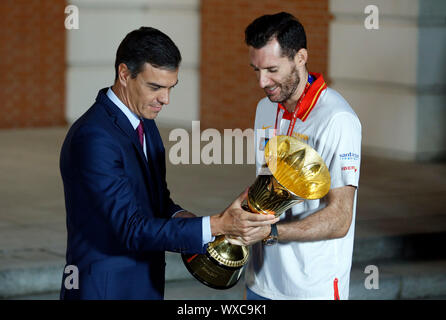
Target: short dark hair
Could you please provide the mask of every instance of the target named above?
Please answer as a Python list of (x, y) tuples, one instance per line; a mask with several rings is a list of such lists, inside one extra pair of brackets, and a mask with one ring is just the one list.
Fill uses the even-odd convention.
[(171, 39), (165, 34), (159, 30), (151, 27), (140, 27), (139, 29), (129, 32), (119, 45), (116, 55), (115, 64), (115, 81), (118, 77), (118, 68), (121, 63), (125, 63), (131, 73), (131, 77), (134, 78), (141, 72), (145, 63), (150, 63), (153, 67), (170, 70), (177, 70), (182, 60), (179, 49)]
[(284, 12), (279, 13), (270, 15), (264, 15), (254, 20), (245, 30), (245, 40), (246, 44), (257, 49), (264, 47), (268, 42), (274, 38), (276, 38), (282, 50), (282, 54), (292, 60), (298, 51), (303, 48), (307, 49), (306, 36), (303, 25), (291, 14)]

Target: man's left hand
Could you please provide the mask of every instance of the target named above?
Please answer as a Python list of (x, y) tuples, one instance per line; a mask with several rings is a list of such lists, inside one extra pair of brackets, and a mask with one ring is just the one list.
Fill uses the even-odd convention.
[(271, 230), (271, 225), (267, 225), (265, 226), (255, 227), (250, 230), (247, 234), (242, 237), (239, 236), (235, 237), (228, 235), (227, 234), (226, 238), (231, 244), (238, 245), (248, 246), (258, 242), (264, 239), (265, 238), (270, 234)]

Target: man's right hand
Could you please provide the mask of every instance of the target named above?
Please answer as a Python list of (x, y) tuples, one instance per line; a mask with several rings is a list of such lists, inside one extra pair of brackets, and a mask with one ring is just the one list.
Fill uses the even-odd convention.
[(235, 237), (240, 237), (244, 238), (253, 234), (260, 228), (273, 224), (280, 220), (273, 215), (268, 215), (253, 213), (243, 210), (241, 206), (243, 202), (247, 197), (248, 193), (248, 187), (232, 204), (221, 213), (210, 217), (211, 231), (213, 236), (217, 236), (223, 234)]

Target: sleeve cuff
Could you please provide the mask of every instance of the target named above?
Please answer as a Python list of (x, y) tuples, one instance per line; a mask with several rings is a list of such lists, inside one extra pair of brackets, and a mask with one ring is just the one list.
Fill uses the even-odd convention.
[(212, 236), (210, 222), (210, 216), (206, 216), (202, 217), (202, 243), (204, 247), (206, 244), (215, 240), (215, 237)]

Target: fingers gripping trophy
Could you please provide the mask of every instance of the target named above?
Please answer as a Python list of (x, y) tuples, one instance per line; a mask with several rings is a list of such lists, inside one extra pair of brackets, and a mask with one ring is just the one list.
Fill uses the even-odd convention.
[[(274, 137), (269, 140), (264, 153), (267, 169), (270, 174), (259, 175), (249, 189), (245, 210), (260, 214), (272, 214), (277, 217), (296, 204), (304, 200), (313, 200), (322, 198), (328, 193), (330, 186), (330, 176), (328, 168), (318, 153), (310, 146), (291, 136), (280, 135)], [(248, 247), (231, 243), (227, 236), (217, 236), (214, 242), (209, 243), (206, 254), (182, 255), (183, 262), (191, 274), (203, 284), (216, 289), (228, 289), (235, 285), (239, 280), (249, 256), (249, 251)]]

